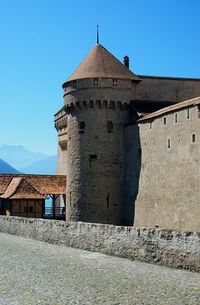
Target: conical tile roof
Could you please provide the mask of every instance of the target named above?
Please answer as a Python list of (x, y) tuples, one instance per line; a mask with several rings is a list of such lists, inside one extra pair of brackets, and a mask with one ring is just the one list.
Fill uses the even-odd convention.
[(129, 79), (137, 81), (141, 79), (138, 77), (125, 66), (107, 50), (101, 45), (97, 43), (94, 47), (73, 73), (67, 80), (66, 82), (79, 79), (90, 78), (108, 78), (125, 79)]

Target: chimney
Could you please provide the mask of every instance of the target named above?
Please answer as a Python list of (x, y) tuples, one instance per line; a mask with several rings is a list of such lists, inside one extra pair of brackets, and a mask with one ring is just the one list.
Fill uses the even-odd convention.
[(123, 62), (126, 67), (129, 68), (129, 57), (126, 55), (124, 58)]

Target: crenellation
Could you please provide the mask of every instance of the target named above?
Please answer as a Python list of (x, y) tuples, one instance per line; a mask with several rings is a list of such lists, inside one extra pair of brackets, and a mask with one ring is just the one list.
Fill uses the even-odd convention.
[[(96, 45), (86, 58), (63, 85), (64, 106), (55, 116), (55, 126), (58, 131), (58, 154), (57, 173), (67, 174), (67, 199), (66, 220), (104, 223), (129, 226), (133, 225), (185, 229), (200, 229), (198, 202), (198, 189), (200, 178), (198, 167), (199, 163), (199, 124), (200, 108), (197, 96), (200, 96), (200, 79), (190, 79), (163, 77), (137, 76), (121, 63), (104, 48), (100, 45)], [(140, 228), (138, 235), (142, 238), (147, 238), (156, 232)], [(166, 238), (170, 239), (171, 233), (167, 231)], [(193, 97), (191, 101), (186, 100)]]

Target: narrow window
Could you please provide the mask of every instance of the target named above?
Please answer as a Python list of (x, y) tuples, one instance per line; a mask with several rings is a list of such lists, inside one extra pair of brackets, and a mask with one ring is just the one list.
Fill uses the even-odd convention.
[(164, 123), (165, 126), (167, 123), (167, 118), (165, 116), (163, 121)]
[(112, 121), (108, 121), (107, 124), (107, 132), (109, 133), (113, 133), (113, 125)]
[(71, 190), (69, 193), (69, 204), (71, 208), (72, 199), (71, 196)]
[(108, 191), (106, 199), (107, 205), (107, 209), (109, 209), (110, 201), (110, 196)]
[(72, 88), (76, 88), (77, 87), (77, 83), (76, 80), (73, 80), (72, 83)]
[(151, 130), (152, 128), (152, 122), (150, 122), (149, 127)]
[(85, 128), (85, 123), (86, 122), (82, 121), (80, 122), (79, 123), (79, 129), (78, 133), (80, 134), (84, 134)]
[(97, 155), (89, 155), (89, 167), (91, 168), (93, 163), (97, 161)]
[(168, 148), (172, 147), (171, 146), (171, 140), (169, 138), (167, 144)]
[(198, 116), (200, 119), (200, 105), (197, 105), (198, 111)]
[(93, 81), (93, 85), (96, 86), (98, 86), (98, 79), (94, 79)]
[(196, 141), (196, 136), (194, 132), (192, 135), (192, 143), (195, 143)]
[(187, 109), (187, 119), (191, 118), (190, 117), (190, 109)]
[(179, 122), (178, 121), (178, 114), (176, 112), (174, 118), (175, 119), (175, 123)]
[(113, 79), (113, 86), (116, 87), (118, 86), (118, 80), (117, 79)]

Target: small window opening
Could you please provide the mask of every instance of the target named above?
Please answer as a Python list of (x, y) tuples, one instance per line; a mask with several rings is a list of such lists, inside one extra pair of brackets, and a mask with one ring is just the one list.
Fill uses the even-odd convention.
[(69, 204), (71, 208), (72, 201), (71, 190), (69, 193)]
[(113, 125), (112, 121), (108, 121), (107, 124), (107, 131), (108, 133), (112, 133), (113, 131)]
[(85, 123), (86, 122), (83, 121), (79, 122), (79, 132), (78, 130), (79, 134), (84, 134), (85, 130)]
[(198, 116), (200, 119), (200, 105), (197, 105), (198, 111)]
[(175, 118), (174, 116), (175, 120), (175, 123), (179, 122), (178, 121), (178, 115), (179, 114), (175, 113)]
[(109, 209), (110, 201), (110, 196), (108, 191), (106, 199), (107, 205), (107, 209)]
[(152, 122), (150, 122), (149, 127), (151, 130), (152, 128)]
[(190, 111), (191, 110), (187, 109), (187, 119), (191, 118), (190, 117)]
[(194, 132), (192, 135), (192, 143), (195, 143), (196, 141), (196, 136)]
[(78, 81), (74, 80), (72, 82), (72, 88), (76, 88), (77, 86), (77, 82)]
[(171, 146), (171, 140), (169, 138), (167, 144), (168, 148), (172, 147)]
[(98, 86), (98, 79), (94, 79), (93, 81), (93, 85), (96, 86)]
[(118, 80), (117, 79), (113, 79), (113, 86), (116, 87), (118, 86)]
[(97, 161), (97, 155), (89, 155), (89, 167), (91, 168), (93, 163)]
[(167, 118), (165, 116), (163, 121), (164, 123), (165, 126), (167, 123)]

